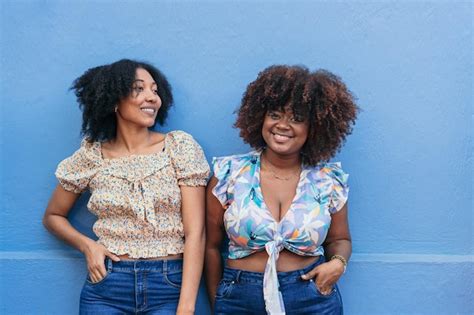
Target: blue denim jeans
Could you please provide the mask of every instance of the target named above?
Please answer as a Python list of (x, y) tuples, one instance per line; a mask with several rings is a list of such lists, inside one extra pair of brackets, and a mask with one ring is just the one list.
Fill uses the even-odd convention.
[(87, 278), (82, 290), (80, 300), (80, 314), (169, 314), (176, 314), (182, 280), (182, 260), (152, 260), (124, 261), (116, 262), (106, 259), (107, 276), (98, 283), (93, 283)]
[[(326, 260), (321, 256), (317, 261), (303, 269), (289, 272), (278, 272), (278, 276), (280, 288), (283, 298), (286, 314), (343, 314), (343, 308), (341, 296), (336, 284), (330, 294), (326, 296), (321, 294), (318, 290), (313, 280), (303, 280), (301, 276)], [(251, 272), (225, 267), (223, 277), (217, 289), (215, 304), (215, 314), (266, 314), (263, 293), (263, 273)]]

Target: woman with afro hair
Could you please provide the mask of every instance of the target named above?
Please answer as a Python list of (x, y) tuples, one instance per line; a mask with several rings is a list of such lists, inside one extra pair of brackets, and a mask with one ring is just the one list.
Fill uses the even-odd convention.
[[(255, 151), (245, 154), (214, 158), (213, 163), (214, 174), (207, 188), (206, 281), (211, 304), (216, 314), (342, 314), (342, 301), (336, 283), (344, 272), (351, 253), (351, 240), (347, 219), (348, 177), (339, 164), (327, 162), (340, 148), (355, 122), (358, 109), (353, 96), (339, 77), (327, 71), (310, 72), (304, 66), (270, 66), (260, 73), (255, 81), (249, 84), (242, 100), (235, 126), (240, 129), (240, 135)], [(225, 230), (229, 238), (228, 255), (225, 267), (221, 266), (220, 248)]]
[[(80, 314), (181, 314), (194, 312), (196, 299), (204, 261), (204, 213), (205, 189), (209, 168), (201, 147), (190, 135), (182, 131), (173, 131), (165, 134), (152, 130), (156, 123), (163, 124), (173, 100), (170, 86), (164, 75), (152, 65), (142, 62), (124, 59), (111, 64), (92, 68), (75, 80), (72, 87), (83, 112), (82, 132), (85, 137), (79, 149), (71, 156), (61, 162), (55, 172), (59, 182), (48, 204), (43, 221), (48, 230), (83, 253), (87, 262), (88, 272), (80, 297)], [(98, 240), (92, 240), (75, 229), (68, 221), (68, 213), (81, 193), (88, 190), (92, 193), (87, 208), (98, 218), (93, 227)]]

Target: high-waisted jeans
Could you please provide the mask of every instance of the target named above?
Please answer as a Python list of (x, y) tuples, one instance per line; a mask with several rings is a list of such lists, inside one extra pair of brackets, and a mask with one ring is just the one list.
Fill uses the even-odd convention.
[[(341, 296), (337, 284), (329, 295), (322, 295), (317, 288), (313, 280), (303, 280), (301, 276), (325, 261), (323, 255), (317, 261), (303, 269), (289, 272), (278, 272), (278, 276), (280, 288), (283, 298), (286, 314), (343, 314), (343, 308)], [(266, 314), (263, 293), (263, 273), (252, 272), (225, 267), (223, 277), (217, 289), (215, 304), (215, 314)]]
[(107, 271), (106, 277), (97, 283), (92, 283), (88, 277), (82, 289), (80, 300), (80, 314), (176, 314), (182, 280), (182, 260), (146, 260), (114, 262), (107, 258), (105, 263)]

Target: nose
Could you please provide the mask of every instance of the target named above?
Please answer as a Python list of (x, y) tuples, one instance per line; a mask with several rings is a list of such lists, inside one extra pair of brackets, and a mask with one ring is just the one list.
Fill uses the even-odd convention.
[(156, 103), (158, 101), (159, 97), (157, 94), (150, 90), (148, 90), (146, 96), (146, 100), (151, 103)]
[(276, 127), (282, 129), (287, 129), (291, 126), (289, 126), (289, 122), (287, 117), (282, 117), (282, 118), (278, 120)]

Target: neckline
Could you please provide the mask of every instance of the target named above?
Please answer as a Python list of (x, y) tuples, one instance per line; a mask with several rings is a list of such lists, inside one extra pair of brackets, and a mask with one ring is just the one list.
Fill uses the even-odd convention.
[(98, 153), (102, 161), (107, 162), (119, 161), (124, 160), (128, 160), (136, 158), (149, 158), (154, 156), (161, 155), (166, 150), (167, 146), (167, 142), (168, 136), (171, 133), (169, 132), (164, 135), (164, 139), (159, 143), (164, 142), (163, 148), (156, 152), (149, 153), (145, 154), (133, 154), (112, 158), (105, 158), (103, 154), (102, 147), (102, 143), (100, 142), (96, 142), (98, 143), (97, 147)]
[(261, 187), (261, 157), (262, 151), (257, 151), (256, 155), (257, 159), (254, 165), (255, 169), (254, 174), (255, 181), (253, 184), (254, 189), (256, 189), (258, 193), (261, 198), (262, 207), (277, 225), (279, 225), (284, 222), (286, 218), (293, 209), (293, 205), (295, 204), (296, 199), (299, 194), (300, 190), (308, 171), (307, 167), (305, 167), (302, 163), (301, 167), (301, 171), (299, 175), (299, 179), (296, 187), (295, 192), (290, 205), (288, 209), (282, 217), (278, 220), (275, 218), (267, 205)]

